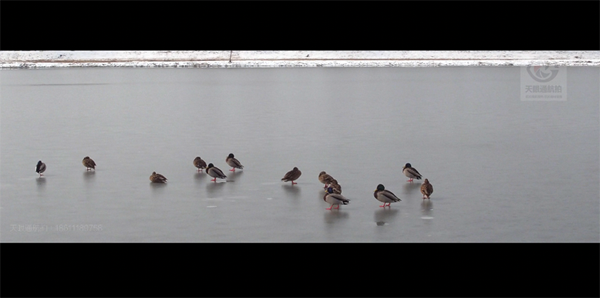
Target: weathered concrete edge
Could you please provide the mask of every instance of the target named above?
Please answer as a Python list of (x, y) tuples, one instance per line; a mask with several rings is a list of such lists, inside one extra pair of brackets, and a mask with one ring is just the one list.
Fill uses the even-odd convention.
[(100, 52), (88, 51), (0, 51), (0, 68), (11, 69), (72, 67), (156, 67), (179, 68), (268, 68), (291, 67), (411, 67), (504, 66), (600, 66), (600, 51), (129, 51)]
[(284, 63), (280, 62), (264, 61), (224, 62), (213, 61), (207, 62), (176, 62), (172, 61), (158, 62), (147, 62), (141, 61), (121, 62), (59, 63), (54, 62), (50, 63), (45, 62), (43, 63), (23, 62), (13, 63), (0, 63), (0, 69), (24, 69), (47, 68), (100, 67), (120, 67), (139, 68), (143, 67), (152, 68), (279, 68), (302, 67), (509, 67), (532, 66), (553, 66), (600, 67), (600, 60), (575, 61), (567, 60), (538, 60), (516, 61), (489, 60), (483, 61), (426, 60), (420, 61), (317, 61), (312, 61), (308, 62), (300, 61), (288, 61)]

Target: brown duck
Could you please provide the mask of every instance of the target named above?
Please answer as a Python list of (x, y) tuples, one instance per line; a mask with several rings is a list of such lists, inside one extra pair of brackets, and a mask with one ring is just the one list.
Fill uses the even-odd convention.
[(88, 156), (87, 156), (83, 158), (82, 163), (86, 168), (86, 171), (89, 171), (93, 169), (95, 170), (96, 163)]
[(149, 178), (152, 183), (166, 183), (167, 179), (166, 177), (162, 175), (155, 172), (153, 172), (150, 176)]
[(428, 179), (425, 179), (420, 189), (422, 194), (423, 194), (423, 199), (430, 199), (430, 196), (433, 192), (433, 187), (430, 183)]
[(293, 185), (298, 183), (294, 182), (296, 180), (300, 177), (302, 173), (301, 172), (297, 167), (294, 167), (291, 171), (287, 172), (281, 180), (285, 182), (287, 182), (291, 181)]
[(193, 161), (193, 165), (198, 168), (197, 172), (202, 172), (202, 169), (205, 169), (207, 166), (206, 162), (199, 157), (196, 157)]
[(321, 171), (318, 177), (320, 182), (324, 184), (325, 184), (324, 189), (327, 189), (329, 185), (330, 184), (335, 180), (332, 176), (328, 174), (324, 171)]

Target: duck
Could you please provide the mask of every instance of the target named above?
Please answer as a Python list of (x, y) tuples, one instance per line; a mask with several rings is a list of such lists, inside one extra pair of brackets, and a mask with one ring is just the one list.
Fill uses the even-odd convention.
[(343, 193), (342, 192), (342, 189), (340, 184), (337, 182), (338, 181), (334, 179), (330, 182), (332, 183), (328, 186), (332, 188), (334, 193), (339, 194)]
[(383, 202), (383, 205), (382, 205), (378, 207), (386, 207), (386, 203), (388, 204), (387, 206), (390, 207), (392, 202), (398, 202), (402, 200), (395, 195), (395, 194), (390, 191), (385, 189), (384, 185), (380, 184), (379, 184), (374, 192), (374, 196), (378, 201)]
[(88, 156), (87, 156), (83, 158), (82, 163), (86, 168), (86, 171), (95, 170), (96, 163)]
[(332, 205), (328, 208), (325, 209), (330, 211), (335, 204), (338, 207), (333, 209), (339, 209), (339, 204), (345, 205), (349, 204), (350, 200), (343, 196), (344, 195), (334, 193), (334, 191), (332, 187), (328, 187), (330, 188), (327, 188), (327, 193), (323, 196), (324, 201)]
[(206, 169), (206, 173), (210, 176), (214, 178), (214, 179), (210, 180), (216, 183), (216, 179), (219, 178), (224, 179), (227, 177), (220, 169), (216, 167), (211, 163), (209, 163)]
[(296, 180), (300, 177), (302, 173), (301, 172), (297, 167), (294, 167), (291, 171), (287, 172), (281, 180), (285, 182), (287, 182), (291, 181), (293, 185), (298, 183), (294, 182)]
[(428, 179), (425, 179), (421, 186), (420, 190), (423, 195), (423, 199), (430, 199), (430, 196), (433, 192), (433, 187), (431, 183), (430, 183)]
[(321, 171), (318, 177), (320, 182), (324, 184), (325, 184), (324, 189), (327, 189), (329, 185), (335, 179), (330, 175), (325, 172), (325, 171)]
[(153, 172), (150, 176), (149, 178), (152, 183), (166, 183), (167, 179), (166, 177), (162, 175), (155, 172)]
[(40, 177), (44, 175), (42, 174), (46, 169), (46, 164), (39, 160), (36, 166), (36, 174), (37, 172), (40, 176)]
[(207, 166), (206, 162), (199, 157), (196, 157), (193, 161), (193, 165), (198, 168), (197, 172), (202, 172), (202, 169), (205, 169)]
[(412, 167), (410, 163), (406, 163), (404, 167), (403, 168), (403, 173), (410, 179), (406, 181), (409, 182), (413, 182), (413, 179), (421, 180), (422, 176), (416, 169)]
[(226, 163), (233, 168), (229, 170), (235, 172), (235, 169), (243, 169), (244, 166), (241, 164), (239, 160), (235, 158), (233, 153), (231, 153), (227, 156), (226, 161)]

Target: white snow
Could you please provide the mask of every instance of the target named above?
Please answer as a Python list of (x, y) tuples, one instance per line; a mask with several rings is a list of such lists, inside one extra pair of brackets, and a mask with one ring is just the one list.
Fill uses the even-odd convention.
[(196, 68), (232, 68), (285, 67), (429, 67), (454, 66), (600, 66), (600, 51), (0, 51), (0, 69), (23, 68), (72, 67), (173, 67)]

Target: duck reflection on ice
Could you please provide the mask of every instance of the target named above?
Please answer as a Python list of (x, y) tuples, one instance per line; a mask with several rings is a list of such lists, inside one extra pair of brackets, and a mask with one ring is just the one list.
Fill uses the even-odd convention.
[(96, 171), (95, 170), (93, 171), (87, 171), (86, 169), (86, 172), (83, 172), (83, 176), (86, 181), (92, 181), (95, 176)]
[(380, 226), (391, 223), (397, 215), (399, 211), (398, 209), (386, 208), (382, 208), (384, 209), (379, 209), (374, 212), (374, 220), (377, 225)]
[(153, 196), (161, 196), (164, 192), (164, 191), (167, 186), (167, 184), (165, 183), (156, 183), (150, 182), (149, 185), (152, 191)]
[(237, 171), (229, 173), (226, 179), (226, 182), (232, 182), (236, 181), (236, 178), (238, 178), (243, 175), (244, 171)]
[(194, 174), (194, 180), (196, 184), (204, 184), (204, 180), (206, 179), (207, 175), (207, 174), (202, 172), (198, 172)]
[(46, 182), (46, 178), (43, 176), (39, 177), (37, 177), (36, 180), (37, 186), (40, 187), (40, 188), (45, 186)]
[(223, 189), (224, 185), (228, 182), (218, 182), (214, 183), (207, 183), (207, 188), (206, 186), (207, 194), (213, 195), (218, 192), (218, 191)]
[(346, 221), (349, 217), (349, 213), (344, 211), (341, 211), (337, 209), (333, 209), (324, 213), (324, 220), (326, 224), (334, 224), (334, 223)]
[(167, 186), (167, 184), (165, 183), (156, 183), (150, 182), (149, 184), (152, 190), (153, 189), (161, 189)]
[(423, 200), (421, 203), (421, 207), (422, 215), (425, 216), (431, 217), (432, 216), (433, 202), (432, 204), (431, 200)]
[(282, 187), (289, 197), (298, 198), (300, 197), (301, 188), (296, 185), (286, 184), (282, 185)]

